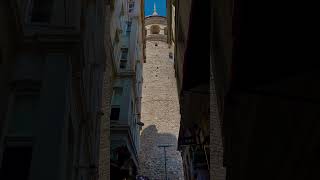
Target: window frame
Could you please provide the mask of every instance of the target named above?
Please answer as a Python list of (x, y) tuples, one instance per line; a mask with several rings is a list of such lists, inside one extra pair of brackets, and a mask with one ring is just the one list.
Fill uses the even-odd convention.
[(121, 59), (119, 64), (119, 68), (122, 69), (126, 69), (127, 67), (127, 60), (125, 60)]
[[(119, 86), (115, 86), (114, 88), (113, 86), (113, 96), (122, 96), (123, 94), (123, 87)], [(117, 95), (116, 93), (116, 89), (121, 89), (121, 91), (120, 95)]]
[[(116, 87), (113, 87), (112, 98), (112, 102), (111, 100), (112, 105), (119, 105), (119, 104), (115, 102), (119, 102), (116, 100), (119, 100), (121, 102), (122, 99), (121, 99), (123, 95), (123, 87), (118, 86), (114, 86)], [(117, 95), (116, 89), (121, 89), (121, 93)]]
[[(111, 108), (110, 113), (110, 117), (109, 117), (111, 121), (119, 121), (120, 119), (121, 108), (120, 105), (112, 105)], [(112, 114), (113, 110), (114, 109), (119, 109), (117, 113), (118, 113), (118, 115), (117, 119), (114, 119), (112, 118), (113, 116), (112, 117), (113, 113)]]
[(127, 36), (130, 35), (132, 26), (132, 21), (127, 21), (126, 25), (127, 24), (126, 30), (126, 34)]
[(119, 68), (122, 69), (126, 69), (127, 67), (128, 56), (129, 50), (127, 47), (124, 47), (120, 49), (121, 52), (120, 57)]
[[(120, 59), (123, 60), (127, 60), (128, 59), (128, 55), (129, 51), (128, 48), (124, 47), (122, 49), (121, 47), (121, 52)], [(124, 56), (125, 53), (125, 58)]]
[[(131, 13), (134, 11), (135, 3), (134, 1), (129, 1), (128, 4), (128, 12)], [(131, 4), (132, 7), (130, 7)]]

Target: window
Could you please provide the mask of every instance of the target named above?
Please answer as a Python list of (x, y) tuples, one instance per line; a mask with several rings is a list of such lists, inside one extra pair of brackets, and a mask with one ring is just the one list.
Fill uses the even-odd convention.
[(124, 60), (124, 59), (127, 60), (128, 52), (128, 48), (121, 48), (121, 59)]
[(110, 119), (111, 120), (119, 120), (120, 112), (120, 107), (118, 106), (112, 106), (111, 110)]
[(127, 60), (128, 52), (128, 48), (121, 48), (121, 54), (120, 65), (120, 69), (125, 69), (126, 68)]
[(114, 87), (113, 90), (112, 105), (120, 105), (121, 101), (121, 97), (123, 92), (123, 88), (121, 87)]
[(25, 138), (21, 139), (19, 139), (21, 138), (12, 140), (6, 139), (6, 144), (4, 148), (3, 157), (0, 170), (0, 179), (21, 180), (28, 180), (29, 178), (29, 172), (31, 163), (32, 155), (32, 145), (30, 139), (26, 140)]
[(128, 21), (127, 24), (126, 34), (129, 35), (131, 31), (132, 22), (130, 21)]
[(120, 69), (125, 69), (126, 67), (127, 61), (125, 60), (120, 60)]
[(49, 23), (50, 22), (50, 18), (53, 4), (53, 0), (34, 0), (32, 1), (31, 18), (31, 22), (45, 23)]
[(121, 87), (115, 87), (114, 86), (113, 91), (114, 96), (122, 96), (123, 88)]
[(134, 2), (129, 2), (129, 13), (133, 12), (134, 8)]
[(157, 25), (152, 25), (151, 28), (151, 33), (154, 34), (159, 34), (160, 32), (160, 27)]

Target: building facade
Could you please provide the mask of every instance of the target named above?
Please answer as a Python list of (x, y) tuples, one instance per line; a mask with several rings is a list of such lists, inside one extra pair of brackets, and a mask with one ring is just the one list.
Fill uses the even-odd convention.
[(64, 180), (99, 179), (99, 160), (100, 126), (101, 120), (105, 119), (108, 104), (103, 97), (106, 89), (111, 83), (111, 73), (110, 45), (106, 39), (109, 26), (107, 22), (110, 3), (101, 0), (80, 2), (71, 0), (44, 0), (10, 1), (0, 1), (1, 14), (0, 77), (1, 104), (0, 113), (0, 179)]
[(113, 63), (115, 71), (114, 76), (113, 91), (111, 103), (110, 124), (111, 131), (110, 138), (111, 142), (110, 147), (110, 163), (111, 171), (110, 173), (111, 179), (115, 180), (130, 179), (134, 179), (137, 174), (139, 165), (138, 156), (140, 133), (141, 126), (142, 126), (140, 114), (141, 110), (141, 101), (142, 73), (143, 55), (142, 22), (143, 12), (142, 14), (143, 1), (133, 0), (120, 0), (118, 1), (114, 1), (114, 10), (111, 17), (110, 33), (113, 50)]
[[(224, 179), (223, 159), (223, 151), (220, 121), (218, 121), (213, 125), (211, 117), (218, 117), (216, 111), (213, 111), (215, 107), (210, 98), (210, 78), (209, 33), (210, 27), (207, 27), (205, 22), (211, 23), (207, 20), (210, 14), (210, 5), (209, 1), (203, 1), (199, 2), (194, 0), (190, 1), (172, 0), (168, 10), (172, 16), (172, 24), (174, 24), (171, 31), (175, 41), (175, 71), (177, 79), (177, 84), (179, 96), (181, 119), (178, 144), (179, 144), (179, 149), (182, 153), (184, 171), (186, 179)], [(216, 171), (210, 171), (210, 168), (214, 168)], [(213, 132), (217, 136), (212, 136)]]
[(142, 104), (142, 112), (141, 117), (145, 125), (144, 124), (141, 134), (139, 160), (140, 160), (140, 174), (154, 180), (166, 179), (175, 180), (183, 180), (183, 173), (181, 155), (179, 151), (177, 151), (177, 141), (180, 121), (178, 95), (176, 88), (176, 81), (174, 71), (174, 49), (168, 42), (167, 18), (157, 14), (155, 6), (153, 15), (145, 17), (146, 58), (146, 61), (143, 66), (143, 75)]

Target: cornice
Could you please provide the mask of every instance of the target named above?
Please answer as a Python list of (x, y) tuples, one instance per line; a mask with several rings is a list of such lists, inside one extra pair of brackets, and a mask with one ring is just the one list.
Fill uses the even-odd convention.
[(156, 34), (151, 34), (147, 36), (146, 37), (146, 41), (160, 41), (167, 42), (167, 36), (166, 35)]
[(149, 16), (145, 18), (145, 23), (144, 25), (146, 26), (152, 24), (156, 24), (167, 25), (167, 18), (163, 16)]

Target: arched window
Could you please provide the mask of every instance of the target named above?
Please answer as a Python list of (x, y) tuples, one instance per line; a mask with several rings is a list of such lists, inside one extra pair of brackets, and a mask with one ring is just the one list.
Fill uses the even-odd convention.
[(157, 25), (152, 25), (150, 29), (152, 35), (153, 34), (159, 34), (160, 31), (160, 27)]

